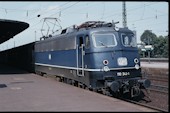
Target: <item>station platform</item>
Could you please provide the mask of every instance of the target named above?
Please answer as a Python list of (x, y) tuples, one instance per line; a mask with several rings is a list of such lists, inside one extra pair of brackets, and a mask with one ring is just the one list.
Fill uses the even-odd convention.
[(144, 107), (123, 101), (115, 98), (106, 96), (98, 93), (83, 89), (57, 81), (56, 80), (49, 77), (44, 77), (31, 73), (22, 73), (24, 72), (16, 74), (6, 73), (4, 74), (0, 73), (0, 111), (69, 111), (67, 112), (74, 111), (96, 111), (100, 112), (104, 111), (117, 112), (115, 111), (122, 112), (154, 112), (156, 111), (145, 107)]
[(169, 76), (169, 62), (149, 62), (151, 63), (147, 62), (141, 62), (141, 67), (142, 71), (146, 73), (147, 74), (155, 76), (156, 75), (160, 76), (164, 75)]
[(145, 67), (146, 69), (146, 67), (151, 68), (160, 68), (169, 69), (169, 62), (149, 62), (151, 63), (147, 62), (141, 62), (141, 67)]

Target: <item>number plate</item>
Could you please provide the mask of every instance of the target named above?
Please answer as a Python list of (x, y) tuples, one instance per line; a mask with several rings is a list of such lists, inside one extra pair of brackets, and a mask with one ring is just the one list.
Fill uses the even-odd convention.
[(130, 75), (130, 72), (117, 72), (117, 76), (126, 76)]

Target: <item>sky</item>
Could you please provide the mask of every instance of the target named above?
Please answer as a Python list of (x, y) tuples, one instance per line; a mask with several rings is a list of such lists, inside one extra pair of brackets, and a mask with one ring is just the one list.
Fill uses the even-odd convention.
[[(79, 25), (87, 21), (93, 21), (120, 22), (115, 27), (123, 27), (122, 20), (122, 3), (124, 2), (118, 1), (95, 1), (91, 2), (87, 1), (49, 1), (51, 2), (45, 1), (25, 1), (27, 2), (21, 1), (0, 1), (0, 19), (4, 19), (20, 21), (25, 22), (29, 24), (29, 28), (18, 34), (9, 40), (0, 45), (0, 51), (16, 47), (36, 41), (40, 40), (40, 37), (47, 34), (53, 34), (51, 33), (57, 34), (56, 30), (63, 29), (69, 27), (73, 25)], [(142, 2), (126, 1), (126, 9), (127, 27), (132, 30), (135, 30), (137, 35), (137, 43), (140, 43), (140, 37), (145, 30), (150, 30), (158, 36), (167, 36), (169, 31), (168, 27), (169, 23), (168, 19), (169, 11), (168, 2), (154, 1), (156, 2)], [(48, 18), (46, 20), (43, 18)]]

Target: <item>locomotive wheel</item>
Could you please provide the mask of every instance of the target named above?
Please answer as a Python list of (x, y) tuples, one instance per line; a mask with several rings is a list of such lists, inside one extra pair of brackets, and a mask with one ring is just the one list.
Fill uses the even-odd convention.
[(89, 90), (89, 88), (85, 85), (84, 89), (87, 90)]
[(71, 84), (70, 85), (72, 84), (72, 80), (71, 79), (67, 79), (67, 84)]
[(67, 83), (67, 78), (63, 77), (63, 82), (66, 83)]
[(78, 83), (78, 87), (80, 88), (84, 88), (82, 86), (83, 84), (79, 82)]
[(122, 97), (122, 94), (119, 92), (111, 92), (111, 95), (114, 97), (119, 98), (117, 97)]
[(74, 83), (75, 81), (71, 79), (71, 85), (75, 86), (74, 85)]
[(39, 75), (40, 75), (40, 72), (39, 71), (35, 71), (36, 74)]
[(64, 78), (62, 77), (60, 77), (61, 82), (64, 82)]
[(112, 96), (111, 91), (110, 93), (109, 89), (105, 88), (102, 88), (100, 92), (104, 95), (108, 96)]
[(74, 86), (78, 87), (78, 81), (74, 81)]
[(86, 87), (85, 83), (84, 85), (83, 83), (82, 88), (85, 89)]
[(48, 75), (44, 73), (41, 73), (41, 77), (42, 76), (46, 78), (48, 77)]
[(56, 75), (56, 80), (59, 82), (61, 82), (61, 78), (57, 76)]
[(35, 73), (38, 75), (43, 76), (44, 74), (42, 72), (36, 71)]
[(93, 88), (89, 88), (90, 91), (97, 92), (97, 89)]

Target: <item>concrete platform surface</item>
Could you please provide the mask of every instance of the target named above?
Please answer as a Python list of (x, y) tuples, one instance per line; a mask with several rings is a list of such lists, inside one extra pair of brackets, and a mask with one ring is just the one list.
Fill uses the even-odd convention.
[[(155, 111), (148, 108), (143, 107), (130, 103), (117, 99), (100, 94), (73, 86), (64, 83), (58, 82), (52, 78), (48, 78), (42, 77), (38, 75), (32, 74), (0, 74), (0, 84), (5, 87), (1, 87), (0, 88), (0, 111), (100, 111), (110, 111), (115, 112), (113, 111), (134, 112), (150, 112)], [(7, 86), (6, 88), (5, 85)]]
[(155, 68), (160, 68), (169, 69), (169, 62), (149, 62), (151, 63), (147, 62), (141, 62), (141, 67)]

